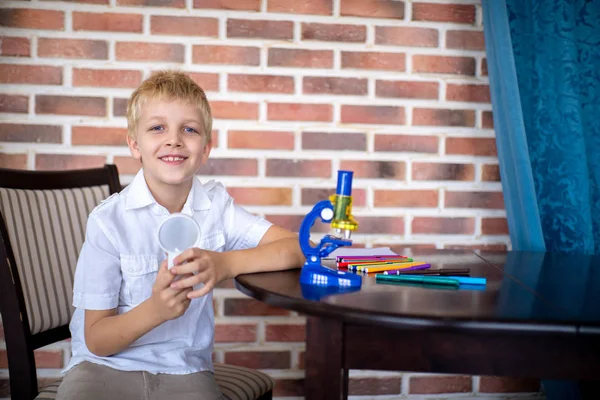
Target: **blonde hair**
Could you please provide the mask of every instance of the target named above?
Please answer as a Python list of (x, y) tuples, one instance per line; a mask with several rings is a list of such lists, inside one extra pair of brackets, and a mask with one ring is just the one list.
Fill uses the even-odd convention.
[(197, 84), (186, 74), (182, 72), (170, 70), (164, 70), (155, 72), (140, 85), (132, 94), (128, 102), (127, 107), (128, 135), (135, 140), (136, 134), (137, 126), (143, 104), (149, 99), (181, 100), (197, 107), (201, 114), (203, 119), (206, 139), (206, 143), (210, 145), (212, 138), (212, 118), (210, 106), (204, 92), (201, 87)]

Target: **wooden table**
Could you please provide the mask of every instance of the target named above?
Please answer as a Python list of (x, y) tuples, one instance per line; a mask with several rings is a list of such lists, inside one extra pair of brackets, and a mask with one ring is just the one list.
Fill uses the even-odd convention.
[(394, 248), (395, 253), (409, 255), (415, 259), (430, 262), (433, 268), (470, 268), (471, 276), (488, 278), (484, 290), (456, 290), (377, 284), (374, 277), (365, 277), (360, 291), (326, 295), (299, 284), (300, 270), (242, 275), (236, 279), (236, 287), (245, 294), (271, 305), (295, 311), (307, 315), (305, 395), (307, 399), (347, 399), (348, 369), (367, 369), (523, 377), (551, 379), (600, 380), (600, 257), (545, 253), (483, 252), (440, 250), (417, 250)]

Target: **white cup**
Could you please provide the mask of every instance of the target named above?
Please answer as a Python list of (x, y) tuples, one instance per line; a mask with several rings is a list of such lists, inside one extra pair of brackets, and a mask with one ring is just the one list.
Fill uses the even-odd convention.
[(185, 250), (195, 246), (198, 242), (200, 238), (200, 228), (197, 222), (191, 217), (181, 213), (173, 213), (166, 218), (159, 227), (157, 233), (159, 245), (167, 254), (169, 270), (173, 267), (173, 259)]

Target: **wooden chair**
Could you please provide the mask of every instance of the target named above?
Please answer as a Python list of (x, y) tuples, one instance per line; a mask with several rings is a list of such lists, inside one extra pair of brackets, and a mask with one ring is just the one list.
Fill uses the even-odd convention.
[[(111, 194), (121, 190), (117, 168), (113, 165), (106, 165), (102, 168), (65, 171), (31, 171), (0, 169), (0, 311), (4, 328), (10, 380), (11, 398), (15, 400), (55, 399), (60, 380), (40, 389), (38, 387), (34, 350), (41, 347), (70, 337), (69, 324), (72, 313), (72, 292), (74, 272), (79, 252), (84, 239), (87, 217), (94, 207)], [(252, 369), (215, 363), (215, 378), (226, 398), (230, 400), (270, 400), (272, 396), (273, 380), (265, 374)]]

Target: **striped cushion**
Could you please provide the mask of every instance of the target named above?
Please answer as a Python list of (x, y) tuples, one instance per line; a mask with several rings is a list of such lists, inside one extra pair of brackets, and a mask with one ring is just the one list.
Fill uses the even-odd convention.
[(62, 379), (60, 379), (46, 386), (40, 390), (38, 395), (35, 398), (35, 400), (54, 400), (56, 397), (57, 391)]
[[(216, 363), (214, 366), (215, 372), (215, 379), (221, 390), (226, 400), (255, 400), (266, 393), (272, 391), (274, 384), (273, 380), (267, 375), (261, 372), (247, 368)], [(44, 400), (55, 399), (57, 390), (61, 380), (59, 380), (41, 389), (35, 400)]]
[(80, 249), (84, 240), (87, 218), (92, 209), (110, 194), (108, 185), (101, 186), (58, 190), (29, 190), (0, 188), (0, 209), (6, 225), (24, 293), (31, 333), (35, 334), (69, 323), (72, 312), (72, 293), (74, 272)]
[(214, 363), (215, 379), (221, 390), (224, 396), (228, 400), (254, 400), (268, 392), (272, 391), (274, 384), (273, 380), (267, 375), (256, 370), (237, 366)]

